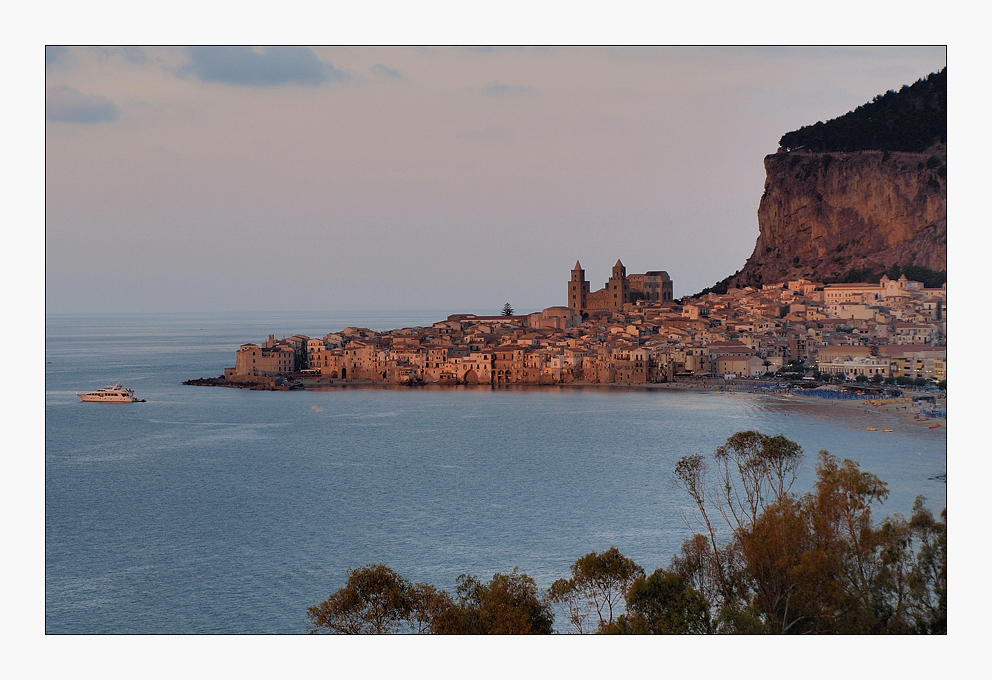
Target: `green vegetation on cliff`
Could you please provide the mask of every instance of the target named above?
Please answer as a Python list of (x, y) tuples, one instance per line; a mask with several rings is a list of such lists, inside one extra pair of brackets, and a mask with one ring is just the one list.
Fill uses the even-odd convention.
[(897, 91), (891, 90), (841, 117), (807, 126), (785, 134), (780, 141), (780, 151), (844, 152), (866, 150), (923, 152), (937, 142), (946, 143), (947, 111), (947, 85), (945, 68)]
[(909, 280), (922, 282), (925, 288), (941, 288), (946, 282), (947, 275), (946, 271), (936, 271), (925, 267), (913, 265), (901, 266), (896, 263), (883, 272), (872, 270), (852, 268), (846, 272), (844, 276), (836, 279), (828, 279), (824, 283), (878, 283), (884, 273), (890, 279), (897, 280), (904, 274)]

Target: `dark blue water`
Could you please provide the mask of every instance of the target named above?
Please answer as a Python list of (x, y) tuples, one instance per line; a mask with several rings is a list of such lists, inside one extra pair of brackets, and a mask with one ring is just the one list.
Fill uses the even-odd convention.
[[(908, 514), (915, 496), (922, 493), (936, 512), (946, 504), (946, 484), (929, 478), (946, 471), (946, 430), (900, 428), (895, 421), (832, 404), (809, 406), (791, 400), (753, 395), (607, 389), (340, 389), (317, 392), (265, 392), (180, 385), (184, 379), (220, 375), (240, 343), (300, 332), (316, 337), (352, 325), (378, 329), (428, 323), (445, 317), (445, 311), (387, 315), (53, 315), (46, 318), (46, 630), (51, 633), (304, 632), (305, 610), (344, 584), (346, 569), (383, 561), (410, 579), (451, 589), (461, 572), (484, 577), (519, 566), (545, 588), (581, 555), (615, 546), (649, 570), (666, 565), (691, 532), (679, 516), (687, 498), (670, 483), (674, 464), (683, 454), (711, 452), (737, 430), (750, 429), (788, 436), (802, 444), (808, 456), (798, 490), (810, 488), (818, 449), (853, 459), (888, 482), (891, 494), (882, 512)], [(147, 404), (82, 404), (74, 394), (121, 380)], [(894, 433), (865, 433), (866, 418), (880, 429), (889, 424)]]

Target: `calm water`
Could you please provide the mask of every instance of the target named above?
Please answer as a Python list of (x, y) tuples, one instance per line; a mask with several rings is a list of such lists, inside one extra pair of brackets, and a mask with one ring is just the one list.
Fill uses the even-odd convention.
[[(353, 325), (379, 329), (432, 323), (447, 312), (393, 314), (109, 315), (49, 315), (46, 320), (46, 630), (50, 633), (256, 633), (305, 631), (305, 610), (344, 584), (346, 570), (372, 562), (385, 562), (410, 579), (452, 589), (460, 572), (486, 577), (518, 566), (546, 588), (582, 554), (614, 545), (649, 571), (666, 565), (690, 532), (678, 515), (687, 498), (670, 483), (674, 462), (687, 453), (710, 453), (737, 430), (753, 429), (798, 440), (808, 455), (798, 490), (809, 489), (818, 449), (853, 459), (888, 482), (891, 493), (882, 513), (909, 513), (915, 495), (924, 494), (935, 512), (946, 504), (946, 484), (931, 478), (946, 471), (946, 430), (907, 429), (886, 418), (828, 404), (810, 407), (766, 396), (611, 389), (355, 389), (278, 393), (180, 385), (184, 379), (220, 375), (240, 343), (300, 332), (315, 337)], [(148, 403), (116, 405), (81, 403), (75, 395), (120, 380)], [(895, 429), (891, 434), (865, 433), (866, 423)]]

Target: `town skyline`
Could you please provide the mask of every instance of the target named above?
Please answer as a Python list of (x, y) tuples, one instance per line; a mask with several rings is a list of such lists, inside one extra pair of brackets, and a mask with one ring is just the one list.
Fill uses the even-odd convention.
[(876, 385), (902, 380), (922, 386), (946, 388), (947, 284), (929, 288), (897, 271), (895, 280), (884, 274), (878, 283), (825, 284), (801, 278), (757, 287), (732, 288), (721, 294), (710, 292), (686, 304), (671, 300), (671, 280), (663, 270), (628, 276), (619, 259), (605, 288), (592, 293), (578, 261), (567, 284), (569, 303), (522, 315), (506, 305), (501, 315), (453, 314), (431, 325), (377, 331), (352, 326), (314, 338), (300, 333), (277, 339), (273, 333), (262, 343), (245, 341), (237, 348), (234, 366), (224, 368), (223, 377), (191, 379), (186, 384), (235, 386), (274, 390), (360, 383), (470, 385), (643, 385), (689, 381), (699, 387), (715, 377), (751, 379), (793, 373), (811, 380), (838, 379)]
[[(589, 272), (608, 272), (618, 256), (633, 271), (666, 270), (676, 282), (675, 298), (693, 294), (743, 267), (758, 234), (756, 211), (764, 179), (762, 161), (788, 130), (841, 115), (888, 89), (897, 89), (947, 65), (945, 47), (891, 48), (312, 48), (76, 48), (46, 50), (46, 307), (50, 312), (458, 309), (478, 313), (495, 312), (507, 301), (522, 311), (563, 304), (560, 272), (579, 259)], [(298, 286), (286, 283), (289, 272), (305, 272)]]

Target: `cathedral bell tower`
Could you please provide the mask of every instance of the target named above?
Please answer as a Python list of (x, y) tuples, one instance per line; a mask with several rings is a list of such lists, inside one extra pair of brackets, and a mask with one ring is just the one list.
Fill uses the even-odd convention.
[(568, 306), (577, 313), (581, 314), (586, 306), (586, 297), (589, 292), (589, 284), (585, 279), (585, 275), (578, 259), (571, 273), (571, 277), (568, 286)]
[(618, 259), (612, 270), (612, 274), (607, 284), (606, 288), (609, 292), (610, 296), (608, 299), (610, 308), (614, 310), (622, 310), (623, 306), (630, 301), (630, 291), (629, 282), (626, 276), (626, 269), (622, 262)]

